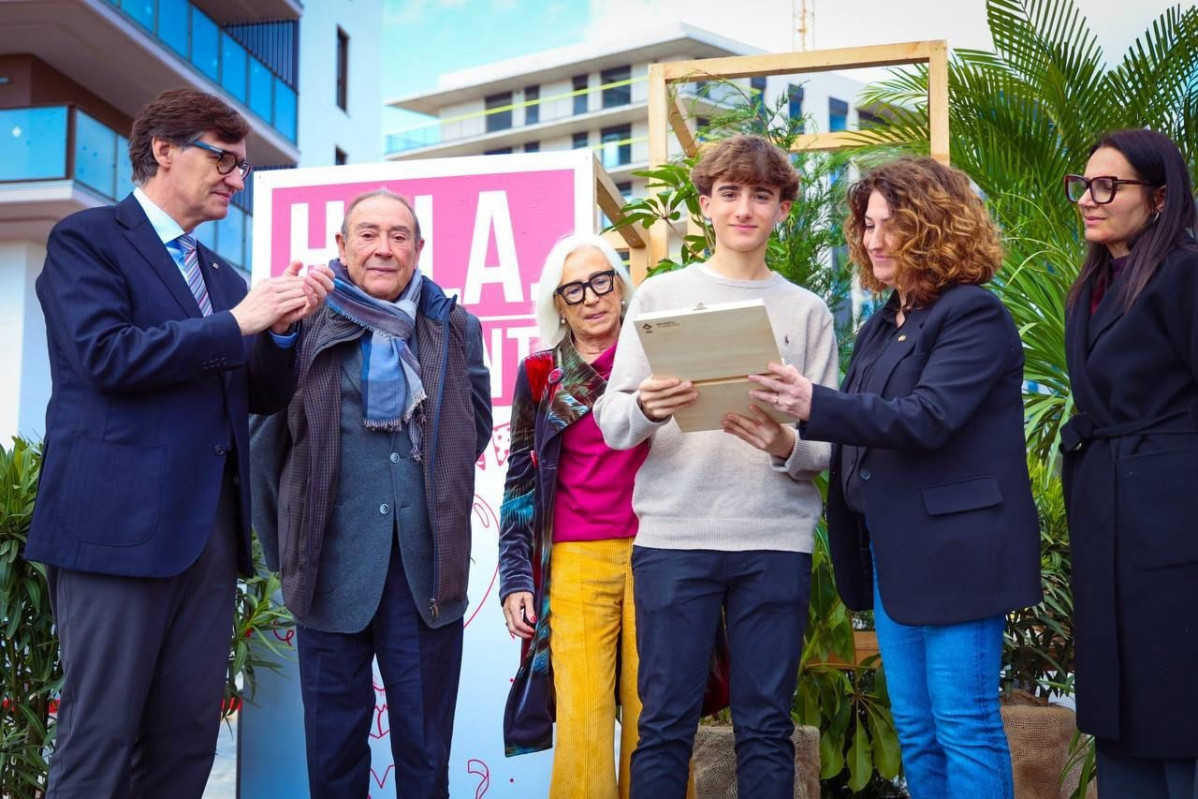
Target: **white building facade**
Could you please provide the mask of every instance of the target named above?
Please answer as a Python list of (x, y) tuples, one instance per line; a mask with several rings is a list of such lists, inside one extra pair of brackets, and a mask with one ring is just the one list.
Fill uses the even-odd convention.
[[(625, 196), (643, 196), (645, 180), (632, 173), (648, 168), (648, 68), (652, 63), (756, 54), (763, 51), (682, 22), (664, 31), (632, 33), (616, 42), (588, 42), (442, 75), (435, 90), (388, 101), (390, 107), (431, 116), (430, 121), (388, 133), (384, 146), (386, 159), (405, 160), (452, 156), (546, 151), (591, 148)], [(783, 97), (790, 116), (806, 116), (813, 133), (857, 128), (866, 114), (855, 105), (863, 84), (835, 72), (804, 76), (782, 76), (734, 81), (743, 95), (761, 101), (770, 109)], [(719, 100), (730, 89), (682, 84), (679, 96), (693, 127), (728, 110)]]

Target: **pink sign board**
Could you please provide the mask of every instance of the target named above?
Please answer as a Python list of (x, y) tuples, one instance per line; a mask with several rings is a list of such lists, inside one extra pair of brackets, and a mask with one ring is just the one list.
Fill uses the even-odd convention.
[[(532, 304), (545, 256), (561, 235), (595, 229), (594, 156), (590, 151), (569, 151), (263, 172), (255, 175), (253, 279), (279, 274), (292, 259), (315, 265), (338, 256), (334, 237), (354, 195), (384, 187), (411, 199), (425, 241), (420, 270), (481, 319), (492, 390), (494, 425), (492, 440), (477, 463), (472, 528), (473, 542), (463, 649), (463, 661), (450, 766), (450, 796), (478, 799), (521, 799), (547, 795), (553, 750), (505, 759), (501, 740), (504, 705), (521, 649), (505, 628), (497, 596), (499, 515), (510, 443), (509, 426), (511, 394), (520, 360), (538, 345)], [(283, 661), (279, 671), (261, 675), (255, 699), (241, 712), (238, 781), (242, 799), (307, 796), (303, 720), (295, 656)], [(370, 797), (394, 796), (400, 777), (392, 763), (385, 688), (375, 671), (375, 722), (368, 734), (373, 763)]]
[[(380, 188), (390, 189), (412, 200), (426, 243), (420, 262), (421, 270), (482, 320), (496, 404), (509, 404), (515, 365), (536, 346), (536, 331), (532, 316), (533, 291), (547, 252), (562, 234), (594, 228), (593, 157), (589, 151), (444, 159), (428, 161), (266, 172), (255, 176), (254, 278), (279, 274), (293, 258), (309, 263), (326, 262), (337, 255), (334, 237), (341, 224), (347, 204), (355, 195)], [(259, 220), (270, 220), (265, 230)]]

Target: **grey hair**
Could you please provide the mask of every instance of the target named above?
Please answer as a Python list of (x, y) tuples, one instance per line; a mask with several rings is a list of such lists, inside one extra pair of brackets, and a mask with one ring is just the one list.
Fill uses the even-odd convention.
[(548, 254), (541, 274), (534, 306), (534, 312), (543, 346), (554, 347), (563, 339), (569, 327), (561, 322), (562, 317), (555, 303), (555, 290), (560, 286), (565, 262), (570, 255), (580, 249), (589, 248), (599, 251), (606, 259), (616, 273), (622, 299), (627, 303), (633, 297), (634, 289), (631, 279), (616, 250), (603, 237), (593, 234), (568, 234), (559, 240)]
[(415, 228), (414, 232), (417, 243), (423, 240), (420, 227), (420, 223), (413, 206), (407, 198), (386, 188), (380, 188), (359, 194), (352, 199), (346, 209), (341, 225), (340, 231), (343, 239), (347, 239), (349, 234), (348, 223), (353, 211), (361, 202), (378, 197), (384, 197), (392, 199), (404, 205), (410, 212), (414, 221)]

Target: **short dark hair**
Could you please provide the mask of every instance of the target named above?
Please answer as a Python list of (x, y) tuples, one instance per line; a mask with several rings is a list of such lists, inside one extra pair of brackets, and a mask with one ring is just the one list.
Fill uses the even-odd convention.
[(378, 197), (384, 197), (395, 200), (405, 206), (411, 214), (414, 221), (414, 230), (415, 238), (418, 242), (423, 240), (419, 221), (412, 203), (405, 197), (387, 188), (380, 188), (359, 194), (352, 199), (346, 209), (341, 226), (341, 234), (343, 238), (348, 238), (349, 232), (349, 220), (354, 209), (363, 201)]
[(691, 179), (701, 196), (710, 196), (717, 180), (727, 180), (738, 184), (777, 187), (782, 201), (792, 201), (797, 197), (799, 177), (785, 152), (764, 137), (751, 134), (737, 134), (710, 145), (703, 153), (698, 163), (692, 170)]
[(181, 145), (188, 144), (209, 131), (222, 142), (232, 144), (244, 140), (249, 132), (249, 126), (243, 116), (221, 99), (213, 95), (190, 89), (176, 89), (163, 92), (145, 106), (134, 121), (128, 144), (134, 182), (140, 184), (157, 173), (158, 165), (151, 145), (155, 138), (167, 140)]

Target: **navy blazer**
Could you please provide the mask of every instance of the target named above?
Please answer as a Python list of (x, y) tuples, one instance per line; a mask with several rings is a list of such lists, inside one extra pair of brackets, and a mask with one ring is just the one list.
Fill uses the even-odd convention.
[[(926, 311), (911, 316), (898, 332), (898, 346), (887, 347), (858, 393), (845, 393), (815, 385), (809, 421), (802, 426), (803, 438), (834, 442), (827, 508), (829, 539), (839, 593), (852, 610), (872, 609), (874, 559), (887, 614), (907, 625), (951, 624), (992, 616), (1041, 601), (1038, 522), (1027, 471), (1021, 390), (1024, 357), (1020, 338), (1009, 314), (997, 296), (980, 286), (962, 285), (948, 288)], [(840, 443), (868, 448), (857, 462), (865, 515), (852, 512), (845, 503), (842, 487)], [(857, 341), (867, 340), (882, 319), (877, 313), (863, 326)], [(844, 386), (859, 367), (856, 348)]]
[(249, 529), (248, 412), (273, 412), (285, 406), (294, 389), (293, 350), (280, 349), (267, 332), (245, 339), (229, 310), (244, 298), (248, 287), (236, 271), (200, 244), (200, 266), (214, 310), (204, 318), (179, 269), (132, 194), (117, 205), (78, 212), (57, 223), (48, 240), (46, 264), (35, 285), (46, 321), (52, 388), (47, 412), (45, 449), (26, 557), (62, 568), (116, 575), (159, 578), (180, 573), (199, 557), (213, 528), (227, 458), (234, 457), (240, 491), (239, 568), (250, 573)]

